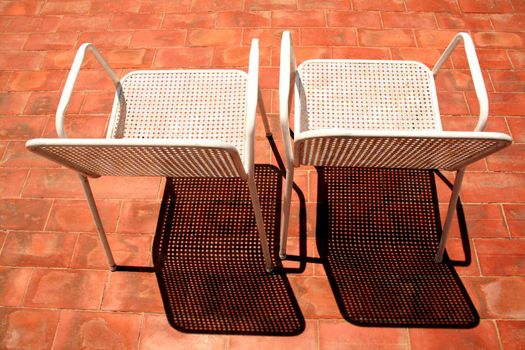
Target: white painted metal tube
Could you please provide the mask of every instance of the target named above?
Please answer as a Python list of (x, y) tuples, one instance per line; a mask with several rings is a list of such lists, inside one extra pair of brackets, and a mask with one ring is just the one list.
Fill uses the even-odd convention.
[(85, 195), (86, 196), (91, 213), (95, 222), (100, 241), (101, 242), (108, 261), (109, 266), (111, 271), (116, 271), (116, 264), (113, 257), (111, 249), (108, 242), (98, 210), (96, 204), (89, 182), (87, 176), (79, 175)]
[(260, 88), (259, 87), (258, 94), (258, 104), (259, 112), (261, 116), (265, 130), (265, 133), (267, 137), (272, 136), (272, 132), (271, 131), (269, 122), (261, 92)]
[(280, 58), (279, 96), (280, 126), (283, 139), (286, 169), (286, 176), (281, 219), (280, 236), (280, 247), (279, 254), (281, 259), (286, 259), (286, 251), (290, 211), (291, 194), (293, 185), (294, 169), (294, 163), (292, 143), (290, 134), (289, 117), (291, 102), (293, 95), (294, 80), (296, 72), (296, 64), (294, 54), (292, 48), (291, 35), (289, 31), (285, 31), (282, 36)]
[(64, 119), (66, 110), (69, 104), (72, 93), (86, 53), (88, 51), (92, 52), (94, 56), (110, 77), (118, 90), (120, 82), (116, 75), (98, 50), (90, 43), (85, 43), (80, 46), (77, 52), (72, 65), (65, 84), (59, 103), (56, 114), (56, 128), (58, 136), (62, 138), (68, 137), (64, 129)]
[(436, 254), (436, 263), (441, 263), (442, 261), (444, 252), (453, 217), (456, 210), (456, 206), (458, 201), (461, 187), (465, 172), (465, 168), (463, 168), (459, 170), (458, 169), (455, 179), (452, 193), (447, 211), (447, 213), (442, 233), (438, 250)]
[(282, 213), (280, 232), (280, 243), (279, 256), (282, 260), (286, 258), (287, 242), (289, 223), (292, 190), (293, 186), (294, 168), (293, 166), (287, 168), (286, 172), (286, 176), (284, 190), (284, 195)]
[(435, 77), (444, 63), (449, 57), (460, 41), (464, 41), (464, 46), (465, 52), (472, 77), (476, 94), (478, 100), (480, 112), (478, 122), (474, 131), (483, 131), (487, 122), (488, 114), (488, 98), (483, 77), (475, 50), (474, 44), (469, 34), (464, 32), (461, 32), (456, 35), (433, 67), (432, 72)]
[(259, 55), (259, 43), (258, 39), (253, 39), (251, 45), (249, 61), (247, 95), (247, 106), (246, 129), (246, 137), (245, 168), (248, 177), (254, 177), (254, 146), (255, 132), (256, 114), (258, 102), (258, 90), (259, 92), (258, 81)]
[(271, 258), (267, 241), (267, 237), (266, 232), (264, 225), (261, 208), (256, 186), (253, 177), (248, 177), (248, 185), (250, 193), (253, 208), (255, 213), (256, 221), (259, 237), (261, 243), (265, 264), (265, 268), (268, 273), (272, 272), (272, 265)]

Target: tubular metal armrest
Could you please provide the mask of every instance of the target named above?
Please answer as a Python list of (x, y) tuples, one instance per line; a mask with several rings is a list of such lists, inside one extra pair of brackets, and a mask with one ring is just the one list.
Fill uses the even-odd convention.
[(488, 114), (488, 99), (486, 89), (473, 42), (469, 34), (462, 32), (456, 35), (433, 67), (432, 72), (435, 77), (438, 74), (440, 69), (444, 63), (449, 57), (460, 41), (464, 41), (464, 48), (474, 85), (476, 94), (478, 100), (480, 111), (478, 121), (474, 131), (483, 131), (487, 122)]
[(114, 84), (118, 93), (121, 89), (120, 86), (120, 82), (114, 72), (95, 46), (90, 43), (85, 43), (80, 46), (77, 52), (67, 78), (59, 103), (56, 114), (56, 128), (58, 136), (62, 138), (68, 137), (64, 129), (64, 123), (65, 113), (69, 104), (72, 93), (85, 56), (86, 52), (91, 52), (110, 77)]

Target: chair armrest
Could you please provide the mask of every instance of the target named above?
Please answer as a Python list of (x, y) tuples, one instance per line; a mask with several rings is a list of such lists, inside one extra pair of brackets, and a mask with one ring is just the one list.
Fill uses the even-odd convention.
[(461, 40), (464, 42), (465, 53), (467, 58), (469, 67), (473, 81), (477, 98), (478, 100), (480, 111), (478, 122), (474, 130), (475, 131), (483, 131), (487, 122), (488, 112), (488, 99), (486, 89), (473, 42), (469, 34), (462, 32), (456, 35), (433, 67), (432, 72), (435, 77), (437, 75), (441, 67)]
[(68, 137), (64, 129), (64, 119), (66, 110), (69, 104), (72, 93), (82, 64), (85, 56), (86, 52), (90, 51), (94, 56), (110, 77), (118, 90), (120, 91), (120, 81), (106, 61), (97, 49), (90, 43), (83, 43), (80, 47), (77, 52), (67, 78), (59, 103), (56, 114), (56, 128), (58, 136), (62, 138)]
[(291, 140), (289, 122), (289, 117), (290, 111), (296, 72), (296, 61), (292, 46), (291, 36), (289, 31), (284, 31), (282, 37), (281, 43), (280, 60), (279, 95), (280, 126), (284, 144), (284, 150), (286, 161), (286, 165), (287, 169), (293, 166), (294, 161)]

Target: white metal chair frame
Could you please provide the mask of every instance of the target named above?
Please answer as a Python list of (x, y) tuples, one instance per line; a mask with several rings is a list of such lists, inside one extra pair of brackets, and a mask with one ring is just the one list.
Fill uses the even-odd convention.
[[(255, 215), (257, 227), (264, 257), (265, 267), (268, 272), (273, 269), (258, 195), (254, 177), (254, 146), (256, 111), (258, 106), (260, 110), (267, 135), (271, 135), (267, 118), (259, 96), (258, 79), (259, 53), (258, 39), (253, 39), (250, 52), (248, 74), (239, 70), (178, 70), (136, 71), (128, 74), (120, 81), (99, 51), (90, 43), (82, 44), (77, 52), (65, 85), (56, 114), (56, 128), (59, 139), (34, 139), (27, 142), (26, 147), (36, 153), (57, 162), (78, 172), (93, 218), (111, 270), (115, 271), (117, 266), (109, 245), (88, 179), (88, 177), (111, 176), (154, 176), (177, 177), (193, 176), (206, 177), (239, 177), (247, 182)], [(216, 139), (177, 139), (170, 135), (160, 138), (127, 138), (122, 136), (128, 106), (130, 101), (126, 101), (123, 85), (129, 79), (143, 75), (176, 75), (185, 73), (207, 75), (214, 74), (218, 76), (229, 75), (236, 79), (246, 92), (243, 102), (237, 100), (238, 110), (246, 110), (244, 130), (244, 144), (238, 146)], [(64, 127), (65, 115), (85, 54), (90, 51), (112, 80), (116, 89), (114, 104), (106, 139), (68, 139)], [(229, 86), (231, 95), (236, 94), (235, 87)], [(226, 98), (224, 104), (235, 103)], [(212, 120), (210, 124), (218, 124), (219, 120)], [(213, 104), (214, 101), (207, 101), (204, 105)], [(205, 162), (208, 158), (213, 159), (210, 163)], [(174, 88), (185, 89), (185, 85)], [(197, 82), (197, 90), (201, 90)]]
[[(281, 226), (280, 258), (285, 259), (294, 168), (301, 164), (370, 167), (441, 169), (456, 171), (453, 189), (448, 208), (436, 257), (436, 263), (442, 261), (448, 235), (461, 188), (466, 166), (510, 144), (512, 140), (507, 134), (483, 132), (488, 116), (488, 100), (484, 82), (471, 37), (466, 33), (457, 33), (431, 71), (420, 62), (406, 61), (336, 60), (307, 60), (297, 67), (289, 32), (283, 32), (281, 47), (279, 91), (280, 120), (286, 161), (286, 175)], [(422, 70), (428, 82), (430, 100), (433, 105), (429, 107), (433, 116), (435, 125), (431, 128), (420, 130), (416, 127), (397, 130), (389, 128), (352, 128), (320, 127), (311, 131), (306, 127), (309, 102), (301, 76), (309, 65), (338, 64), (371, 64), (397, 65), (408, 64)], [(473, 132), (442, 131), (434, 80), (440, 69), (461, 40), (463, 43), (480, 109), (478, 122)], [(429, 149), (436, 150), (436, 145), (446, 145), (445, 150), (435, 156), (422, 154), (416, 162), (410, 155), (424, 152)], [(289, 117), (293, 95), (295, 106), (294, 144), (290, 138)], [(336, 161), (329, 156), (341, 151), (346, 146), (345, 160)], [(314, 157), (306, 153), (316, 148), (323, 154)], [(322, 143), (327, 140), (336, 140), (332, 148)], [(331, 101), (326, 101), (322, 108), (329, 109)], [(385, 149), (386, 156), (382, 156), (376, 149)], [(358, 153), (368, 151), (364, 157)], [(360, 85), (356, 82), (356, 89), (361, 89)]]

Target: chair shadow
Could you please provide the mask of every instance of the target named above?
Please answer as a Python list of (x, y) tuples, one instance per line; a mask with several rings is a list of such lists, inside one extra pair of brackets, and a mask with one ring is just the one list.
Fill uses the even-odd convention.
[(458, 203), (458, 215), (465, 254), (465, 261), (451, 261), (446, 255), (442, 264), (435, 263), (435, 257), (441, 233), (441, 227), (434, 172), (427, 170), (318, 167), (318, 203), (316, 240), (321, 259), (341, 313), (348, 322), (363, 326), (461, 328), (470, 328), (479, 324), (479, 316), (454, 267), (469, 265), (471, 258), (462, 206)]
[[(287, 254), (286, 259), (288, 261), (298, 262), (299, 263), (297, 267), (287, 267), (283, 270), (288, 274), (300, 274), (304, 272), (307, 263), (318, 263), (321, 261), (317, 258), (307, 256), (307, 230), (306, 207), (306, 198), (300, 187), (293, 183), (292, 191), (298, 196), (299, 202), (299, 237), (298, 235), (299, 248), (298, 255)], [(269, 136), (267, 138), (272, 150), (272, 153), (280, 170), (281, 170), (283, 182), (287, 175), (285, 166), (273, 137)], [(291, 136), (293, 139), (293, 133), (290, 129)]]
[(194, 333), (288, 336), (300, 334), (306, 328), (304, 319), (278, 256), (278, 248), (282, 183), (280, 169), (270, 165), (255, 165), (255, 177), (273, 263), (276, 268), (273, 274), (266, 274), (263, 257), (248, 189), (246, 183), (240, 179), (218, 178), (167, 178), (166, 185), (153, 246), (153, 261), (167, 317), (171, 325), (179, 331)]

